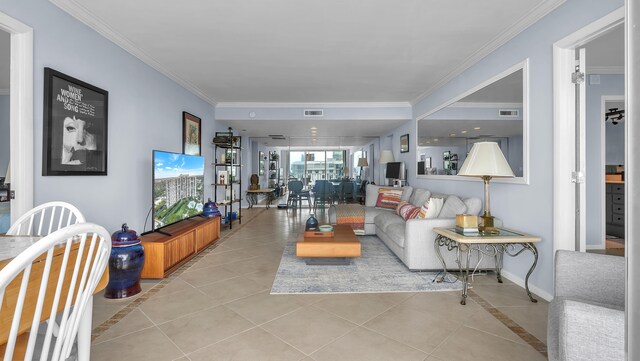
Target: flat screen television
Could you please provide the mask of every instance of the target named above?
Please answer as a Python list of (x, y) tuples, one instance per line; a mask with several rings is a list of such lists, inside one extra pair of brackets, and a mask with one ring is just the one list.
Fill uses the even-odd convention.
[(202, 213), (204, 200), (204, 157), (154, 150), (153, 155), (153, 231)]
[(388, 162), (386, 168), (386, 178), (393, 179), (405, 180), (406, 179), (406, 175), (404, 162)]

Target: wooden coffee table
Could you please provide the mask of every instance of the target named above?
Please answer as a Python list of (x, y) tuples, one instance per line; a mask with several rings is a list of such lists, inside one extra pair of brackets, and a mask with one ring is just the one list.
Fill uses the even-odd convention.
[(305, 237), (305, 232), (301, 233), (297, 240), (296, 249), (296, 256), (308, 258), (305, 262), (309, 265), (347, 265), (351, 263), (351, 258), (360, 257), (361, 253), (361, 246), (360, 242), (349, 225), (334, 225), (333, 236), (326, 236), (320, 232), (316, 232), (316, 236), (309, 236)]

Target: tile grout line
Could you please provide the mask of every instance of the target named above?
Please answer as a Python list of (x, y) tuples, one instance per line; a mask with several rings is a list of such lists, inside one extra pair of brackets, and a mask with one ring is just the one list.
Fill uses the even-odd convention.
[(245, 222), (245, 225), (241, 224), (239, 228), (233, 229), (227, 234), (221, 236), (219, 240), (205, 249), (193, 258), (177, 269), (168, 277), (163, 279), (157, 283), (147, 291), (132, 301), (111, 317), (99, 325), (93, 328), (91, 338), (92, 343), (106, 331), (125, 317), (147, 300), (164, 288), (168, 284), (179, 276), (197, 262), (217, 248), (221, 242), (237, 232), (266, 210), (266, 209), (256, 213), (256, 214)]
[(469, 299), (470, 298), (486, 310), (490, 314), (503, 324), (523, 340), (530, 346), (540, 353), (545, 357), (548, 357), (547, 352), (547, 346), (505, 314), (499, 310), (472, 290), (468, 290)]

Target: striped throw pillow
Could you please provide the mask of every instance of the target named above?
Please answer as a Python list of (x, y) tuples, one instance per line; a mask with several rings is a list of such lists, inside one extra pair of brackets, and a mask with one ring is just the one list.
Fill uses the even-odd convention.
[(405, 201), (401, 201), (398, 205), (396, 209), (396, 213), (405, 220), (412, 219), (416, 218), (420, 211), (420, 208), (416, 207), (413, 205)]
[(381, 208), (391, 209), (395, 209), (400, 202), (402, 193), (402, 190), (389, 189), (385, 188), (380, 188), (376, 204), (376, 207)]
[(428, 219), (433, 218), (437, 218), (442, 208), (444, 201), (442, 198), (431, 197), (421, 208), (417, 217), (416, 218)]

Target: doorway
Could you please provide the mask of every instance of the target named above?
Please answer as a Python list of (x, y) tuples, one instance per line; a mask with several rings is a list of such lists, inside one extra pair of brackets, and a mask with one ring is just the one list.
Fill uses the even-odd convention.
[(11, 222), (17, 221), (18, 216), (25, 213), (33, 207), (34, 191), (33, 123), (33, 32), (32, 28), (0, 11), (0, 30), (10, 33), (10, 77), (9, 92), (10, 142), (9, 171), (11, 179), (11, 197), (10, 206)]
[[(613, 31), (624, 22), (624, 6), (555, 43), (553, 48), (554, 130), (554, 196), (553, 210), (554, 218), (554, 249), (586, 251), (587, 247), (587, 202), (586, 202), (588, 174), (586, 165), (587, 142), (586, 133), (586, 101), (576, 103), (576, 92), (584, 101), (585, 87), (581, 87), (581, 95), (576, 90), (576, 85), (572, 83), (573, 74), (576, 70), (576, 52), (590, 42)], [(583, 84), (590, 80), (584, 66), (578, 71), (582, 73)], [(592, 184), (600, 188), (604, 187), (604, 181), (592, 181)], [(601, 213), (605, 208), (601, 206), (597, 208)], [(597, 224), (602, 225), (599, 217)], [(601, 152), (599, 145), (596, 151)], [(598, 174), (591, 171), (591, 175)], [(598, 237), (603, 233), (598, 232)]]

